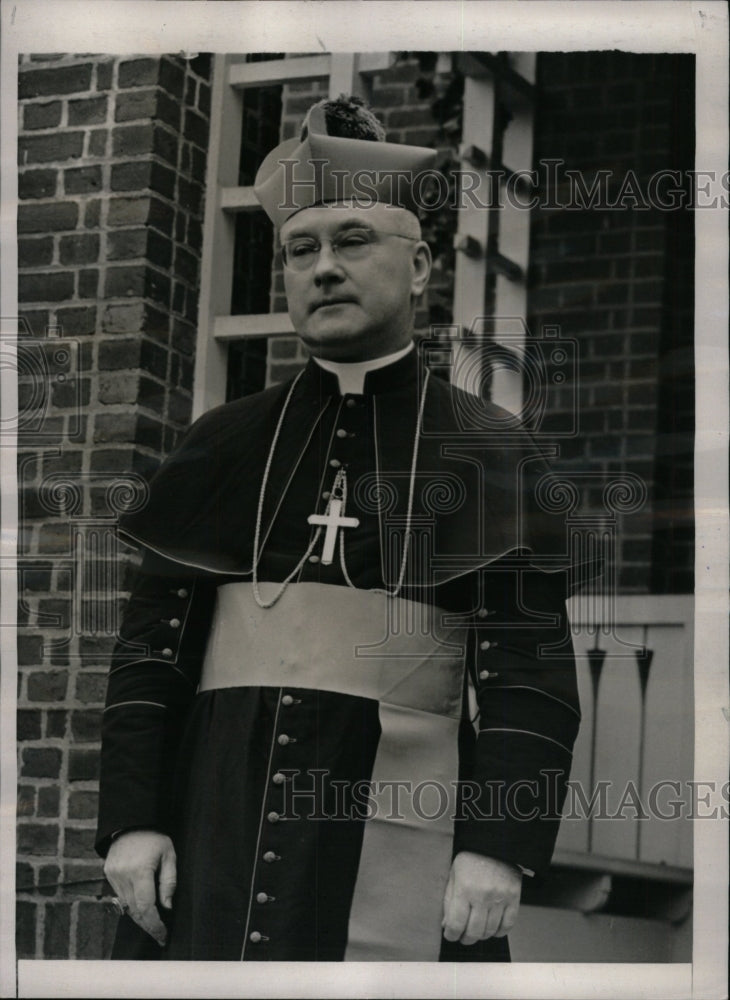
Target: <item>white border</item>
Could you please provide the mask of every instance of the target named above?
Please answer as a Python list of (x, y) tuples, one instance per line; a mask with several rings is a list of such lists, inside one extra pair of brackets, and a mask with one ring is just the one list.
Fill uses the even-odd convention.
[[(5, 0), (2, 7), (2, 200), (0, 258), (1, 316), (16, 316), (15, 194), (16, 84), (17, 55), (23, 52), (332, 51), (375, 50), (563, 50), (694, 51), (697, 55), (697, 166), (723, 174), (728, 164), (728, 16), (724, 0), (542, 0), (406, 2), (223, 2), (132, 0)], [(227, 965), (153, 964), (27, 961), (19, 963), (21, 996), (249, 996), (628, 997), (725, 997), (727, 984), (727, 822), (696, 823), (695, 852), (696, 885), (693, 965), (513, 965), (508, 967), (388, 965)], [(696, 663), (696, 777), (723, 783), (728, 775), (727, 662), (728, 523), (727, 462), (728, 392), (727, 386), (728, 272), (726, 211), (697, 211), (696, 304), (697, 424), (695, 493), (697, 508)], [(3, 662), (0, 838), (3, 895), (0, 899), (0, 996), (14, 996), (13, 928), (15, 643), (9, 628), (0, 628)], [(11, 546), (17, 518), (15, 456), (5, 441), (1, 442), (3, 546)], [(15, 604), (15, 577), (2, 548), (0, 621), (12, 620)], [(13, 372), (3, 372), (2, 421), (16, 406)]]

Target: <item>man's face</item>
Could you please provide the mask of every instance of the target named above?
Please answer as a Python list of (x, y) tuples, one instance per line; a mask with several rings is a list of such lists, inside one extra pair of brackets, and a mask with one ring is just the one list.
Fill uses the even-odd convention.
[[(307, 268), (301, 272), (285, 266), (284, 277), (289, 313), (296, 331), (305, 345), (316, 356), (339, 361), (359, 361), (380, 357), (406, 346), (412, 335), (413, 297), (423, 293), (430, 271), (430, 255), (427, 244), (413, 237), (415, 220), (406, 211), (379, 204), (364, 208), (339, 203), (303, 209), (282, 225), (280, 236), (283, 245), (296, 238), (306, 237), (321, 242), (321, 248)], [(354, 229), (367, 230), (373, 235), (362, 257), (348, 260), (345, 254), (336, 254), (328, 241), (340, 239)]]

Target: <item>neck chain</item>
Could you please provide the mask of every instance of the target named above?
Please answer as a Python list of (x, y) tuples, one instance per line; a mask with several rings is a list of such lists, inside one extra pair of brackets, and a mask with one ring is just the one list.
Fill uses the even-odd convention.
[[(257, 574), (264, 499), (273, 458), (287, 411), (297, 384), (303, 373), (302, 369), (292, 383), (277, 423), (263, 474), (259, 496), (253, 546), (252, 586), (255, 600), (259, 607), (266, 609), (274, 606), (313, 552), (322, 533), (322, 526), (317, 527), (309, 544), (301, 559), (279, 587), (271, 599), (266, 600), (261, 596)], [(410, 471), (408, 503), (402, 559), (398, 578), (394, 589), (372, 588), (371, 592), (383, 594), (391, 598), (396, 597), (401, 590), (404, 580), (410, 544), (413, 506), (419, 443), (422, 426), (428, 381), (430, 374), (428, 368), (425, 373), (415, 430)], [(356, 589), (347, 571), (344, 552), (344, 532), (340, 531), (339, 541), (340, 565), (346, 582), (349, 587)], [(341, 490), (344, 513), (347, 497), (347, 480), (343, 469), (339, 471), (336, 485)]]

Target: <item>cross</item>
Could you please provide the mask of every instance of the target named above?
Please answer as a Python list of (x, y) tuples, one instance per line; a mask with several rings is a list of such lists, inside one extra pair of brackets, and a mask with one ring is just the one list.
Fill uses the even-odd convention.
[(358, 518), (341, 516), (342, 499), (332, 497), (330, 501), (326, 513), (322, 515), (313, 514), (308, 517), (308, 524), (326, 526), (326, 532), (321, 560), (324, 565), (332, 564), (338, 529), (342, 527), (357, 527), (360, 523)]

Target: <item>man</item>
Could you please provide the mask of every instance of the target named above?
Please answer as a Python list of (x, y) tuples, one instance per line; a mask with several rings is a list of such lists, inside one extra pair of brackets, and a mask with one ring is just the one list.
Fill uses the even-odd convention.
[[(386, 143), (381, 126), (358, 100), (342, 98), (311, 109), (300, 137), (273, 150), (259, 171), (255, 190), (280, 232), (289, 315), (312, 358), (295, 380), (204, 414), (157, 474), (146, 510), (125, 519), (122, 532), (145, 552), (141, 575), (125, 616), (110, 676), (103, 737), (98, 850), (106, 856), (105, 871), (123, 910), (113, 957), (242, 960), (507, 960), (506, 936), (517, 916), (522, 879), (544, 871), (550, 860), (579, 717), (573, 662), (565, 625), (566, 564), (562, 534), (535, 498), (548, 470), (528, 435), (502, 411), (466, 396), (423, 368), (412, 340), (415, 304), (428, 282), (432, 260), (416, 217), (413, 178), (432, 163), (432, 151)], [(479, 724), (469, 719), (469, 677), (477, 693)]]

